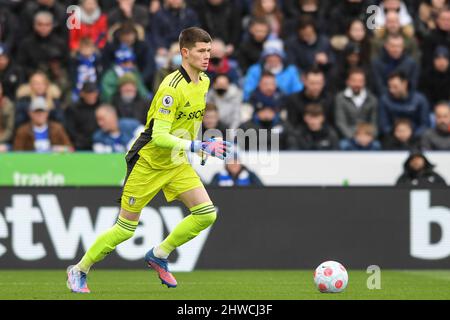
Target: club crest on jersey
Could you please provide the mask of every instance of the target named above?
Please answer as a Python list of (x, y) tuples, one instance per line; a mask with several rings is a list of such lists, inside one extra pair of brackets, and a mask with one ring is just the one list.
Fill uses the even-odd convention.
[(164, 106), (167, 107), (171, 107), (173, 104), (174, 100), (172, 96), (168, 95), (167, 95), (163, 97), (162, 101)]

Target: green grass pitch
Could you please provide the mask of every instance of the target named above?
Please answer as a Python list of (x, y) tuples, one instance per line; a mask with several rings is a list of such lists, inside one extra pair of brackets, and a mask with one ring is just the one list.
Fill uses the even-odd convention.
[(71, 294), (65, 284), (65, 270), (28, 270), (26, 271), (0, 271), (0, 299), (62, 299), (66, 300), (83, 299), (89, 300), (108, 299), (124, 299), (176, 300), (180, 299), (193, 300), (275, 300), (280, 299), (284, 300), (349, 299), (450, 299), (450, 270), (404, 271), (381, 270), (381, 290), (369, 290), (366, 285), (367, 280), (370, 275), (363, 271), (349, 270), (349, 284), (345, 292), (337, 294), (323, 294), (317, 291), (314, 285), (311, 271), (298, 270), (282, 271), (259, 270), (233, 271), (196, 271), (188, 273), (174, 273), (178, 281), (179, 286), (173, 290), (161, 285), (155, 273), (150, 270), (93, 270), (89, 275), (89, 284), (92, 294)]

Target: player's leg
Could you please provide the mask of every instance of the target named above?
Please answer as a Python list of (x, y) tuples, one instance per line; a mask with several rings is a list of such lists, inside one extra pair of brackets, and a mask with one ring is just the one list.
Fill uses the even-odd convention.
[(68, 288), (77, 293), (89, 293), (90, 291), (87, 285), (87, 275), (92, 265), (102, 260), (117, 247), (116, 246), (132, 237), (138, 224), (140, 213), (130, 212), (121, 208), (120, 213), (115, 225), (100, 235), (91, 246), (79, 262), (74, 266), (69, 266), (67, 271), (68, 273), (68, 278), (67, 282)]
[(178, 195), (178, 199), (182, 201), (186, 207), (190, 210), (191, 214), (184, 218), (167, 237), (160, 245), (155, 248), (155, 255), (162, 258), (167, 258), (170, 253), (176, 248), (196, 237), (200, 232), (213, 224), (217, 217), (216, 210), (204, 186), (203, 185)]

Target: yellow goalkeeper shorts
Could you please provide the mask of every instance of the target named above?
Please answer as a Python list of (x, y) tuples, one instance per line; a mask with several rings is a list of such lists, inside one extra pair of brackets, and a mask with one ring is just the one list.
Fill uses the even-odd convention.
[(177, 199), (178, 195), (190, 190), (203, 186), (200, 178), (190, 164), (186, 163), (172, 169), (164, 170), (158, 170), (151, 168), (147, 161), (142, 157), (137, 154), (127, 162), (127, 176), (123, 188), (121, 199), (121, 207), (126, 211), (138, 213), (151, 201), (158, 192), (162, 189), (166, 199), (170, 202)]

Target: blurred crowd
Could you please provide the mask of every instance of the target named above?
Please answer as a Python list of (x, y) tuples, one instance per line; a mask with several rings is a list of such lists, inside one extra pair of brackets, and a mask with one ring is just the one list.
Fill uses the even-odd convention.
[[(152, 97), (164, 77), (178, 68), (181, 63), (177, 36), (185, 27), (198, 26), (208, 31), (213, 38), (210, 63), (207, 72), (211, 80), (203, 126), (203, 130), (216, 129), (225, 134), (226, 129), (267, 129), (269, 133), (268, 144), (276, 135), (281, 150), (450, 150), (450, 12), (448, 0), (340, 0), (90, 0), (70, 1), (40, 0), (0, 0), (0, 152), (17, 151), (72, 151), (125, 152), (127, 146), (142, 129)], [(244, 139), (242, 149), (259, 148), (246, 144)]]

